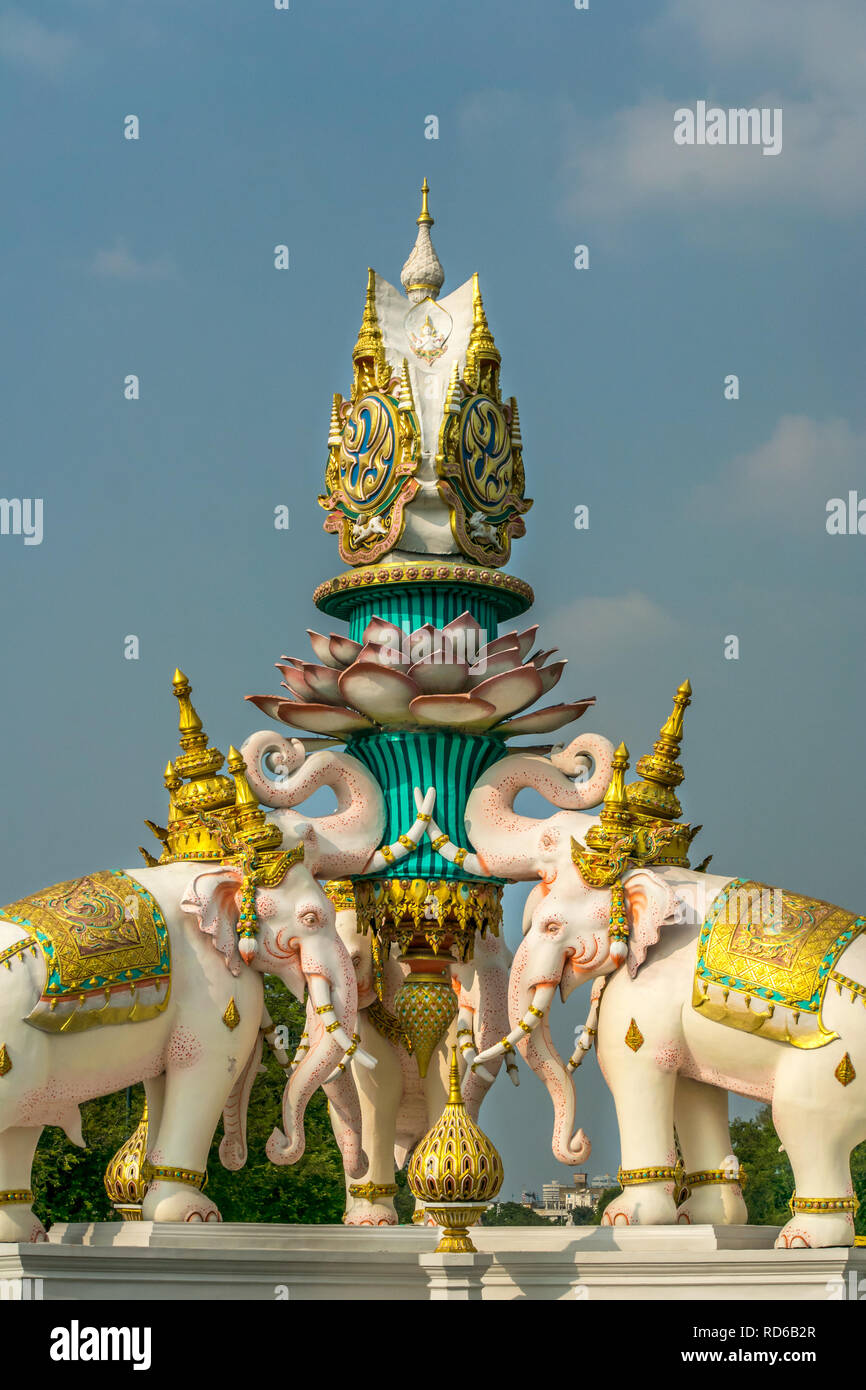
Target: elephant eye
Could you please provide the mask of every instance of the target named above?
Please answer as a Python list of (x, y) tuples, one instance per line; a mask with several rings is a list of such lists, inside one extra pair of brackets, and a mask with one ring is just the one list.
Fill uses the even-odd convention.
[(300, 914), (300, 921), (303, 926), (313, 929), (315, 929), (322, 925), (322, 920), (320, 914), (314, 909), (310, 909)]
[(558, 919), (549, 919), (542, 924), (541, 930), (545, 934), (554, 936), (560, 933), (563, 927), (562, 921)]

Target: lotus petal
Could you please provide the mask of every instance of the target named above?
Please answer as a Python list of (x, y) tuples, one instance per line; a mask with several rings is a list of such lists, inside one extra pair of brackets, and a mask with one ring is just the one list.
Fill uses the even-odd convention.
[(316, 703), (301, 703), (283, 700), (275, 716), (284, 723), (315, 733), (330, 735), (346, 735), (365, 729), (374, 727), (371, 721), (355, 710)]
[(489, 702), (468, 694), (421, 694), (411, 701), (410, 708), (416, 722), (433, 724), (439, 726), (473, 726), (478, 729), (486, 728), (496, 719), (495, 707)]
[(345, 668), (358, 658), (361, 648), (360, 643), (341, 635), (330, 634), (329, 643), (329, 650), (332, 658), (339, 667)]
[(370, 662), (358, 661), (340, 675), (339, 682), (340, 693), (344, 701), (367, 714), (378, 723), (390, 724), (410, 721), (409, 703), (419, 692), (418, 686), (406, 675), (399, 671)]
[(501, 651), (516, 647), (519, 652), (520, 661), (524, 660), (531, 648), (533, 639), (538, 630), (537, 625), (520, 634), (514, 631), (502, 635), (490, 642), (479, 654), (479, 661), (485, 656), (489, 657)]
[(436, 652), (409, 667), (408, 675), (423, 693), (438, 693), (451, 694), (464, 690), (469, 669), (466, 663), (447, 659), (441, 648)]
[(367, 625), (362, 635), (364, 644), (372, 643), (378, 646), (400, 646), (405, 635), (402, 629), (396, 625), (375, 616)]
[(331, 639), (313, 630), (308, 629), (307, 633), (314, 653), (318, 660), (328, 666), (338, 668), (341, 664), (332, 654), (330, 648)]
[(475, 661), (483, 645), (486, 634), (472, 615), (467, 610), (442, 628), (442, 644), (446, 652), (451, 652), (457, 659)]
[(566, 659), (561, 660), (543, 668), (535, 668), (542, 682), (542, 694), (547, 694), (559, 681), (568, 663)]
[(410, 659), (412, 665), (423, 660), (442, 648), (442, 642), (441, 635), (431, 623), (426, 623), (411, 631), (406, 644), (406, 654)]
[(493, 676), (516, 669), (523, 669), (520, 665), (519, 648), (515, 646), (501, 651), (486, 659), (480, 654), (476, 663), (469, 668), (466, 684), (467, 688), (471, 689)]
[(313, 693), (313, 698), (328, 703), (341, 704), (343, 700), (338, 683), (338, 672), (331, 668), (323, 666), (318, 666), (311, 663), (303, 665), (302, 674), (308, 687)]
[(531, 656), (525, 664), (534, 666), (539, 670), (543, 665), (550, 656), (554, 655), (558, 648), (553, 648), (546, 650), (540, 650)]
[(522, 632), (517, 634), (517, 640), (521, 655), (521, 660), (525, 660), (532, 647), (534, 641), (538, 631), (538, 626), (537, 624), (527, 629)]
[(270, 718), (279, 719), (278, 709), (281, 704), (288, 703), (283, 696), (277, 695), (247, 695), (244, 698), (253, 704)]
[(407, 673), (410, 664), (408, 660), (403, 659), (403, 648), (395, 646), (381, 645), (374, 643), (366, 643), (360, 652), (356, 661), (375, 664), (381, 667)]
[(476, 686), (472, 693), (478, 698), (488, 701), (494, 705), (499, 719), (509, 716), (526, 707), (539, 697), (542, 692), (542, 682), (538, 672), (532, 667), (522, 666), (515, 669), (494, 675)]
[(523, 734), (550, 733), (580, 718), (588, 708), (595, 704), (595, 697), (574, 703), (557, 705), (523, 715), (496, 726), (495, 733), (509, 736)]
[(291, 665), (283, 664), (277, 664), (276, 668), (281, 672), (284, 678), (283, 683), (287, 689), (300, 699), (307, 701), (316, 699), (317, 697), (314, 691), (307, 683), (302, 671)]

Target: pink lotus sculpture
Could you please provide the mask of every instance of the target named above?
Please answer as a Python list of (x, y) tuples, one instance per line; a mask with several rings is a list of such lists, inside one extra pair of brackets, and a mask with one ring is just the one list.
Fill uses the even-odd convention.
[(375, 728), (458, 728), (468, 733), (493, 733), (503, 736), (550, 733), (579, 718), (594, 702), (593, 698), (551, 706), (526, 714), (520, 713), (558, 684), (567, 663), (564, 659), (546, 664), (556, 649), (530, 653), (538, 628), (509, 632), (482, 646), (482, 627), (467, 611), (439, 630), (428, 623), (408, 634), (394, 624), (374, 617), (363, 632), (363, 642), (307, 630), (317, 663), (286, 657), (278, 664), (288, 696), (252, 695), (245, 697), (270, 717), (307, 732), (339, 739)]

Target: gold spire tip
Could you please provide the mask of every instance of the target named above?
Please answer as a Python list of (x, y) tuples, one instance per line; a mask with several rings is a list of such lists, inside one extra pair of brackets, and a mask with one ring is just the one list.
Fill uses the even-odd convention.
[(433, 225), (435, 219), (430, 215), (428, 204), (429, 187), (426, 176), (423, 181), (421, 190), (422, 196), (422, 204), (420, 214), (416, 220), (417, 225)]
[(463, 1099), (460, 1086), (458, 1056), (456, 1047), (452, 1046), (451, 1050), (450, 1065), (448, 1104), (463, 1104)]

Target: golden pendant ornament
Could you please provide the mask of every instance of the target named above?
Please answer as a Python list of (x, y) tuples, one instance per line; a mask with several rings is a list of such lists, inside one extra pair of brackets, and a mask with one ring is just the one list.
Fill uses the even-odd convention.
[(422, 1078), (426, 1076), (429, 1063), (435, 1050), (445, 1035), (458, 1010), (458, 1002), (449, 976), (436, 973), (413, 973), (406, 978), (396, 993), (394, 1001), (394, 1015), (400, 1028), (408, 1037)]
[(642, 1046), (645, 1040), (634, 1018), (632, 1018), (624, 1039), (625, 1043), (633, 1052), (637, 1052)]
[(848, 1085), (856, 1078), (856, 1072), (849, 1054), (846, 1052), (836, 1068), (834, 1072), (834, 1076), (843, 1087)]
[(410, 1161), (407, 1175), (409, 1188), (425, 1210), (444, 1230), (435, 1253), (476, 1253), (467, 1229), (479, 1220), (489, 1203), (500, 1191), (504, 1177), (501, 1157), (492, 1143), (467, 1113), (460, 1089), (457, 1049), (452, 1047), (448, 1100), (439, 1120), (417, 1146)]
[(7, 1046), (4, 1044), (0, 1046), (0, 1077), (7, 1075), (12, 1068), (12, 1062), (9, 1056)]
[(222, 1021), (229, 1030), (234, 1030), (240, 1023), (241, 1017), (235, 1001), (234, 996), (232, 996), (222, 1016)]

